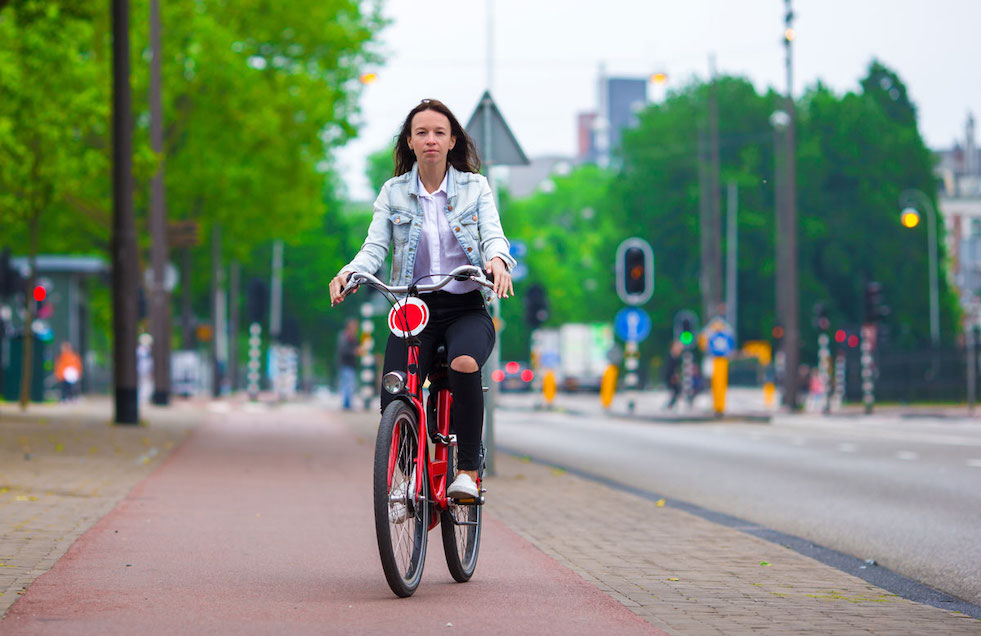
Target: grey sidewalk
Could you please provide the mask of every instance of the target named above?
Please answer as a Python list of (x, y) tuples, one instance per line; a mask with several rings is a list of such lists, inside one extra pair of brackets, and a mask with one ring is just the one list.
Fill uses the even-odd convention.
[[(855, 577), (786, 548), (671, 507), (530, 460), (497, 453), (497, 475), (488, 479), (488, 515), (498, 518), (549, 555), (570, 568), (657, 627), (676, 634), (848, 634), (861, 633), (884, 634), (981, 634), (981, 622), (968, 616), (909, 601)], [(371, 435), (376, 422), (374, 413), (361, 413), (348, 418), (365, 435)]]

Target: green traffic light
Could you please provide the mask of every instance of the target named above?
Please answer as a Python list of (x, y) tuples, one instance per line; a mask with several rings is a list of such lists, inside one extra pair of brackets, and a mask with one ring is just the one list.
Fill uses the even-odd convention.
[(693, 333), (690, 331), (684, 331), (680, 333), (679, 339), (680, 343), (686, 346), (692, 344), (693, 340)]

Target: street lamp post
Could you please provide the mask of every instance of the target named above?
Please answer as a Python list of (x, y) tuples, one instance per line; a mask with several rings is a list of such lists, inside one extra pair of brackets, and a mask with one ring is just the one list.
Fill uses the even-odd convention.
[(930, 307), (930, 329), (932, 346), (936, 348), (939, 344), (939, 307), (938, 272), (936, 234), (936, 212), (928, 196), (919, 189), (907, 189), (902, 192), (899, 199), (904, 215), (911, 212), (915, 214), (918, 210), (927, 212), (928, 238), (928, 244)]

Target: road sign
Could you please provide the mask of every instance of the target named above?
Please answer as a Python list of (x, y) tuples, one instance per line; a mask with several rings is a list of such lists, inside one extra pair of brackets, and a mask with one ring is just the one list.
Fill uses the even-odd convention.
[(642, 309), (635, 307), (621, 309), (615, 316), (614, 327), (616, 333), (622, 340), (638, 342), (644, 341), (650, 334), (652, 326), (652, 322), (650, 316)]
[(528, 268), (522, 263), (518, 263), (516, 267), (512, 270), (511, 274), (512, 280), (517, 281), (521, 280), (527, 277), (528, 272)]
[(720, 331), (712, 333), (708, 338), (708, 349), (712, 355), (723, 357), (731, 353), (735, 345), (734, 340), (731, 333)]
[(478, 149), (482, 161), (488, 165), (526, 165), (530, 163), (504, 119), (488, 91), (485, 91), (465, 128), (467, 133), (471, 138)]
[(511, 241), (509, 251), (510, 255), (516, 259), (523, 258), (527, 253), (527, 247), (526, 243), (522, 241), (515, 240)]
[(192, 247), (198, 245), (199, 241), (199, 237), (198, 233), (199, 229), (197, 221), (191, 220), (182, 220), (168, 223), (167, 230), (167, 240), (169, 247), (174, 248)]
[(717, 317), (712, 319), (703, 331), (707, 341), (707, 345), (710, 353), (715, 356), (726, 356), (730, 354), (735, 347), (734, 333), (732, 328), (726, 320), (720, 317)]

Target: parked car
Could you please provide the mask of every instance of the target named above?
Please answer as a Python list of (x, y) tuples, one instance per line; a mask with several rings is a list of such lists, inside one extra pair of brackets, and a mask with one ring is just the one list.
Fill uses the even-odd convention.
[(501, 391), (518, 392), (532, 391), (532, 382), (534, 378), (534, 373), (529, 367), (528, 363), (524, 362), (511, 361), (504, 364), (502, 368), (495, 370), (492, 376), (493, 381), (498, 384)]

